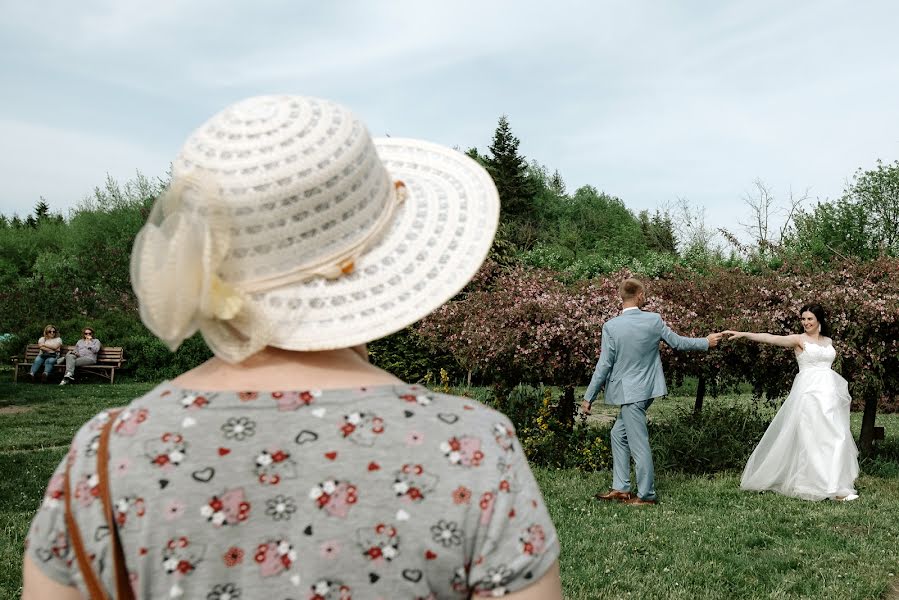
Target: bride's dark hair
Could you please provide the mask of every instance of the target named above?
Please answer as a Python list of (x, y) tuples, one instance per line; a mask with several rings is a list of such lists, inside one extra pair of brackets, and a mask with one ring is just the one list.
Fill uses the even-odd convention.
[(830, 329), (827, 321), (826, 314), (822, 306), (818, 304), (813, 303), (811, 304), (807, 304), (802, 307), (799, 312), (800, 316), (806, 312), (811, 312), (817, 319), (820, 325), (820, 334), (826, 336), (830, 336)]

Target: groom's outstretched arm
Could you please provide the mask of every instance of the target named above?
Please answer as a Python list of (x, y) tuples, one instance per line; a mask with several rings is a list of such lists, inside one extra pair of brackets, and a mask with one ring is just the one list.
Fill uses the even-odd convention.
[(675, 350), (680, 351), (689, 351), (693, 350), (706, 351), (710, 348), (709, 338), (691, 338), (678, 335), (672, 330), (662, 320), (661, 325), (662, 329), (661, 338), (666, 344)]
[(602, 332), (601, 341), (601, 353), (594, 372), (585, 394), (584, 399), (589, 403), (593, 402), (608, 378), (615, 360), (615, 344), (611, 334), (607, 330), (604, 325)]

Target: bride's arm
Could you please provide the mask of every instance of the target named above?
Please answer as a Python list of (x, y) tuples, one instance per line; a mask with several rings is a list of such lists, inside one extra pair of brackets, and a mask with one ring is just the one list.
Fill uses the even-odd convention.
[(726, 339), (730, 340), (744, 338), (751, 341), (785, 347), (797, 347), (801, 346), (801, 337), (796, 334), (783, 336), (764, 333), (742, 332), (729, 330), (724, 332)]

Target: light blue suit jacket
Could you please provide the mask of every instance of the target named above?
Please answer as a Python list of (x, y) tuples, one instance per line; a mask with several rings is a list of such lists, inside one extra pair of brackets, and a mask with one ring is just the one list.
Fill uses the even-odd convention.
[(665, 395), (667, 391), (659, 350), (659, 342), (663, 341), (675, 350), (709, 350), (707, 338), (688, 338), (677, 335), (664, 322), (659, 314), (636, 309), (627, 311), (605, 323), (602, 329), (601, 352), (596, 368), (583, 398), (592, 404), (601, 389), (605, 385), (605, 403), (616, 405), (630, 404)]

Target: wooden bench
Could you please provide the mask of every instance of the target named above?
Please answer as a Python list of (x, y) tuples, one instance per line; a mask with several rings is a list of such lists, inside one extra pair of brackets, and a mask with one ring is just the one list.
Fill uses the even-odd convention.
[[(75, 376), (84, 373), (92, 373), (109, 380), (113, 384), (116, 369), (122, 368), (125, 361), (122, 347), (113, 347), (101, 346), (97, 359), (95, 364), (76, 367)], [(39, 344), (28, 344), (24, 356), (15, 356), (11, 358), (14, 368), (14, 382), (17, 382), (18, 373), (21, 366), (29, 371), (39, 352)], [(70, 350), (74, 351), (75, 345), (68, 345), (62, 347), (59, 359), (53, 369), (63, 371), (65, 367), (65, 355)]]

